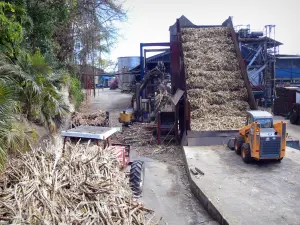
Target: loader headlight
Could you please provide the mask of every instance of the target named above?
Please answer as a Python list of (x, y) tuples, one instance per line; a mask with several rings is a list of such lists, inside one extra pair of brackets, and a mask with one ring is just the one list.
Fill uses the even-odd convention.
[(267, 139), (266, 137), (266, 141), (270, 141), (270, 140), (269, 136)]

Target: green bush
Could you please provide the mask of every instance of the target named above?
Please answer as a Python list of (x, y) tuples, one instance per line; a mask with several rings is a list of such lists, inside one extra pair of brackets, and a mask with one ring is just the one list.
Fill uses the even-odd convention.
[(70, 79), (70, 88), (69, 92), (71, 100), (74, 105), (76, 110), (80, 107), (81, 104), (84, 99), (84, 93), (82, 91), (81, 84), (80, 80), (76, 77), (75, 76), (71, 76)]

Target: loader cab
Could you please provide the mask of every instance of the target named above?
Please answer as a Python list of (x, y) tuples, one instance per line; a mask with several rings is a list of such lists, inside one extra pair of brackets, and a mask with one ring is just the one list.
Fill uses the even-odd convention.
[(263, 111), (248, 111), (247, 116), (246, 125), (252, 124), (254, 122), (258, 122), (260, 124), (260, 128), (273, 128), (273, 116), (269, 112)]

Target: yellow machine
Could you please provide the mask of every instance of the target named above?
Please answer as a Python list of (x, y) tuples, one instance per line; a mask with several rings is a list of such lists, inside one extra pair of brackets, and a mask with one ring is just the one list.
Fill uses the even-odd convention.
[(239, 130), (239, 136), (236, 137), (234, 141), (234, 148), (236, 153), (241, 155), (244, 162), (248, 163), (252, 161), (252, 159), (259, 160), (272, 159), (281, 161), (285, 155), (286, 145), (286, 130), (287, 126), (285, 122), (280, 122), (273, 124), (273, 116), (269, 112), (256, 110), (254, 111), (248, 111), (247, 116), (247, 120), (246, 124), (243, 128)]
[(124, 125), (131, 125), (134, 118), (133, 110), (125, 110), (127, 111), (123, 111), (120, 113), (119, 122), (123, 124)]

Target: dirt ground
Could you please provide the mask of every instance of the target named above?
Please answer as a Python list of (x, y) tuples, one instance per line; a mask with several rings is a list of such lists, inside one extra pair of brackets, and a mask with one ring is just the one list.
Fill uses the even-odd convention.
[[(124, 127), (121, 133), (115, 136), (113, 141), (117, 141), (130, 144), (131, 146), (131, 160), (140, 159), (145, 162), (145, 176), (144, 189), (140, 201), (144, 203), (146, 207), (154, 209), (157, 221), (163, 216), (163, 220), (166, 224), (173, 225), (195, 225), (202, 224), (211, 225), (216, 224), (195, 197), (191, 194), (184, 166), (181, 147), (173, 144), (158, 146), (152, 134), (151, 125), (147, 124), (134, 124), (131, 128)], [(131, 95), (122, 93), (118, 90), (113, 90), (105, 89), (103, 90), (96, 90), (96, 94), (95, 98), (92, 96), (89, 102), (82, 107), (82, 111), (88, 112), (92, 112), (99, 109), (109, 111), (110, 113), (111, 126), (121, 126), (117, 119), (120, 111), (130, 106)]]

